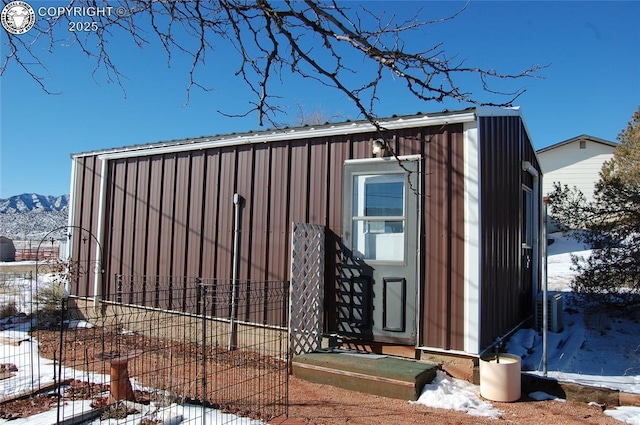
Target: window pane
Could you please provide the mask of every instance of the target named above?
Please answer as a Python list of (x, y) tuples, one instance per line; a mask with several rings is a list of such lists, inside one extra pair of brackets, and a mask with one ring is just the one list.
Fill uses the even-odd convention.
[(354, 240), (354, 247), (357, 253), (362, 259), (369, 260), (392, 261), (404, 261), (404, 221), (384, 221), (354, 220), (353, 228)]
[(358, 256), (365, 260), (392, 261), (404, 261), (405, 255), (405, 222), (404, 218), (405, 190), (405, 175), (401, 173), (394, 174), (383, 174), (361, 175), (354, 176), (353, 201), (353, 226), (354, 248)]
[(392, 216), (404, 217), (405, 174), (380, 174), (378, 175), (360, 175), (354, 176), (353, 186), (353, 216), (358, 217), (371, 216), (369, 217)]
[(377, 183), (373, 182), (365, 185), (365, 216), (404, 216), (404, 192), (404, 186), (403, 182), (381, 182)]

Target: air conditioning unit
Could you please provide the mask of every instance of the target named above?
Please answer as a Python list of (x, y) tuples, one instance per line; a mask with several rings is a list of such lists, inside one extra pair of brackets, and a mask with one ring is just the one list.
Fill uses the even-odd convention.
[[(547, 295), (547, 330), (556, 333), (563, 331), (563, 315), (564, 311), (563, 304), (563, 298), (562, 294)], [(542, 330), (543, 324), (543, 299), (542, 295), (538, 295), (536, 302), (536, 326), (537, 330)]]

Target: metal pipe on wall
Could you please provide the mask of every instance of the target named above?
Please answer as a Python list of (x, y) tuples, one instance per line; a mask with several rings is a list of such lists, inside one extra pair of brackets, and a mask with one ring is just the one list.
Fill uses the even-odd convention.
[(238, 307), (238, 279), (240, 254), (239, 250), (240, 236), (240, 212), (242, 197), (236, 192), (233, 197), (234, 211), (234, 234), (233, 243), (232, 276), (232, 288), (231, 311), (228, 346), (228, 350), (234, 350), (237, 346), (237, 326), (236, 319)]
[[(104, 241), (105, 223), (105, 210), (107, 187), (108, 160), (100, 157), (101, 163), (100, 188), (98, 204), (97, 242), (97, 243), (102, 248)], [(95, 312), (97, 312), (102, 298), (102, 270), (103, 266), (102, 261), (102, 253), (96, 249), (96, 271), (94, 279), (93, 298), (93, 307)]]
[(547, 236), (546, 227), (548, 215), (548, 199), (546, 196), (543, 200), (542, 211), (543, 209), (543, 234), (544, 238), (542, 244), (543, 274), (542, 282), (543, 284), (543, 297), (544, 301), (543, 306), (543, 351), (542, 355), (543, 371), (544, 376), (547, 376), (548, 372), (548, 317), (547, 313), (548, 305), (547, 301), (548, 287), (548, 265)]

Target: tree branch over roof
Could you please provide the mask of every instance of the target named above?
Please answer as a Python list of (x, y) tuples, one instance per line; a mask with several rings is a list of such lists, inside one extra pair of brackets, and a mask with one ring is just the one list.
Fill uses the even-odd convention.
[[(227, 116), (245, 116), (257, 112), (260, 125), (277, 125), (276, 116), (284, 111), (275, 85), (294, 75), (313, 80), (346, 96), (366, 119), (375, 122), (375, 107), (379, 100), (379, 86), (384, 79), (393, 78), (404, 82), (408, 92), (424, 102), (443, 102), (448, 99), (479, 106), (510, 106), (525, 90), (503, 91), (496, 88), (498, 80), (534, 77), (543, 66), (536, 65), (512, 74), (467, 65), (465, 61), (447, 53), (441, 39), (419, 50), (411, 50), (408, 41), (415, 38), (426, 39), (425, 31), (427, 27), (454, 19), (466, 10), (466, 5), (450, 16), (426, 19), (420, 9), (410, 19), (401, 20), (395, 15), (377, 13), (362, 5), (336, 1), (290, 0), (279, 1), (261, 0), (176, 1), (139, 0), (135, 1), (117, 0), (108, 3), (114, 12), (90, 17), (97, 23), (97, 31), (84, 34), (66, 32), (69, 18), (64, 15), (38, 20), (28, 37), (7, 33), (8, 46), (0, 68), (1, 76), (9, 66), (18, 66), (45, 90), (49, 92), (40, 75), (47, 67), (35, 46), (47, 37), (50, 52), (60, 48), (60, 34), (64, 34), (65, 47), (78, 49), (95, 62), (94, 79), (96, 71), (103, 70), (108, 82), (114, 82), (124, 88), (120, 69), (113, 56), (116, 37), (128, 34), (135, 45), (142, 48), (156, 42), (161, 44), (170, 65), (175, 53), (188, 56), (190, 63), (185, 92), (187, 102), (194, 87), (209, 90), (198, 76), (204, 67), (207, 54), (223, 43), (230, 44), (238, 53), (238, 67), (236, 73), (255, 96), (246, 110), (239, 112), (223, 111)], [(483, 93), (475, 93), (462, 87), (460, 80), (463, 76), (475, 76)], [(95, 0), (71, 0), (69, 7), (103, 7), (107, 4)], [(484, 95), (489, 95), (490, 100), (483, 100)]]

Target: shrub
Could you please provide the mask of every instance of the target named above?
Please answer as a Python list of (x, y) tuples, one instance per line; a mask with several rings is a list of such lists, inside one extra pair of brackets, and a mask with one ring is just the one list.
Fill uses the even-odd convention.
[(15, 301), (11, 301), (5, 304), (0, 305), (0, 319), (4, 319), (5, 318), (18, 316), (20, 313), (16, 305)]

